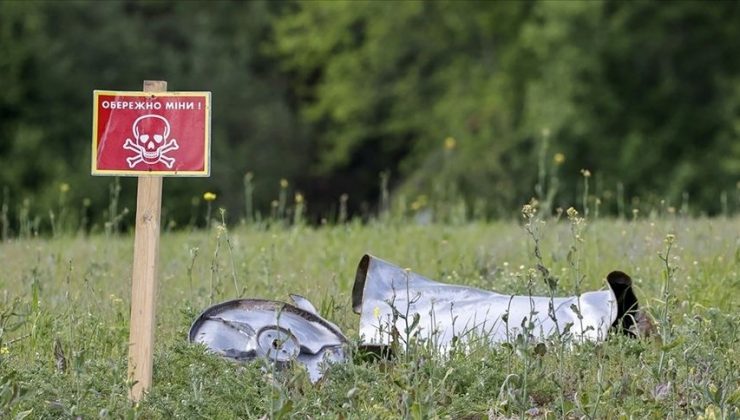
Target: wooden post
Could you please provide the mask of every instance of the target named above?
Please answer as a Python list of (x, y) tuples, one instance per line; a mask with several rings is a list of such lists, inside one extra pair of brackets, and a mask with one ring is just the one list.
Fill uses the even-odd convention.
[[(128, 377), (133, 384), (128, 397), (133, 401), (139, 401), (143, 396), (144, 392), (150, 389), (152, 381), (153, 353), (159, 251), (161, 208), (162, 176), (139, 176), (138, 181), (136, 218), (132, 279), (132, 290), (129, 346)], [(167, 92), (167, 81), (143, 81), (143, 92)]]

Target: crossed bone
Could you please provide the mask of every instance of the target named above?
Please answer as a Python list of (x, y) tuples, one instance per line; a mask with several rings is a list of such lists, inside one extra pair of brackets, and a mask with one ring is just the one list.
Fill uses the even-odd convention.
[[(138, 153), (138, 155), (126, 159), (131, 169), (136, 165), (144, 160), (143, 155), (145, 151), (144, 147), (143, 147), (137, 143), (134, 143), (131, 139), (127, 138), (123, 146), (124, 149), (130, 150)], [(158, 160), (162, 162), (170, 169), (171, 169), (175, 161), (175, 159), (163, 155), (170, 151), (180, 149), (175, 139), (172, 139), (160, 148)]]

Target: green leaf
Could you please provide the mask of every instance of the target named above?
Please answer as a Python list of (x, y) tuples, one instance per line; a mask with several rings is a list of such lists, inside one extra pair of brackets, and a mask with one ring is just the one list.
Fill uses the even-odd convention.
[(20, 412), (15, 416), (15, 420), (21, 420), (32, 414), (33, 410), (34, 409), (30, 409), (25, 411)]
[(661, 351), (668, 351), (684, 343), (685, 339), (684, 337), (678, 337), (678, 338), (669, 343), (667, 343), (661, 347)]

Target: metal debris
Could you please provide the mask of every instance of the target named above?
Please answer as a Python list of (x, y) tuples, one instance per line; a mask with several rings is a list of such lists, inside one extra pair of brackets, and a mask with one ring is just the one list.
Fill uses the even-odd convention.
[(606, 340), (610, 328), (618, 318), (619, 312), (615, 295), (611, 289), (583, 293), (578, 297), (516, 296), (506, 295), (470, 287), (440, 283), (366, 254), (361, 260), (356, 275), (352, 295), (353, 310), (360, 315), (360, 343), (365, 346), (382, 347), (397, 343), (404, 349), (411, 337), (429, 341), (439, 349), (445, 349), (454, 341), (484, 340), (488, 343), (512, 341), (519, 335), (528, 335), (540, 340), (557, 333), (568, 331), (574, 338), (595, 341)]
[[(512, 296), (465, 286), (439, 283), (370, 255), (364, 255), (359, 264), (352, 293), (352, 309), (360, 315), (360, 345), (372, 349), (396, 345), (405, 349), (411, 339), (425, 340), (443, 351), (453, 343), (480, 340), (487, 344), (512, 341), (525, 337), (540, 341), (554, 334), (568, 335), (577, 340), (601, 341), (607, 339), (611, 327), (634, 336), (635, 320), (640, 313), (630, 277), (622, 272), (611, 272), (607, 278), (610, 288), (569, 297), (527, 296)], [(190, 342), (203, 344), (212, 352), (237, 361), (250, 361), (262, 357), (281, 367), (294, 361), (305, 365), (312, 382), (321, 379), (326, 363), (346, 362), (348, 341), (336, 325), (322, 318), (308, 300), (298, 295), (290, 295), (295, 305), (277, 301), (254, 299), (238, 299), (215, 305), (205, 310), (194, 322), (189, 333)], [(545, 355), (546, 347), (535, 346), (535, 353)]]
[(322, 318), (311, 303), (306, 299), (297, 295), (291, 295), (296, 305), (276, 301), (253, 299), (238, 299), (211, 306), (202, 313), (191, 326), (188, 340), (193, 343), (202, 343), (211, 351), (224, 357), (239, 361), (249, 361), (259, 358), (266, 358), (280, 368), (294, 361), (305, 365), (312, 383), (322, 378), (325, 364), (345, 361), (347, 339), (334, 324)]

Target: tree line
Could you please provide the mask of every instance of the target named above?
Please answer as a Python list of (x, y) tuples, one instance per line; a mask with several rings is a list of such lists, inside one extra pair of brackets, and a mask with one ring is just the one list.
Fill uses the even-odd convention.
[[(387, 205), (388, 196), (404, 199), (406, 212), (440, 200), (463, 203), (463, 211), (490, 217), (509, 216), (534, 195), (553, 209), (581, 202), (586, 187), (588, 199), (599, 201), (603, 212), (615, 214), (650, 201), (677, 207), (689, 201), (693, 208), (712, 214), (737, 208), (740, 166), (740, 4), (736, 2), (557, 2), (532, 0), (516, 2), (392, 2), (360, 1), (142, 2), (136, 1), (0, 2), (0, 186), (9, 218), (16, 219), (24, 207), (43, 209), (58, 207), (60, 199), (95, 219), (109, 214), (113, 180), (89, 176), (93, 89), (140, 90), (142, 79), (167, 79), (171, 90), (205, 90), (213, 92), (212, 178), (166, 180), (164, 203), (169, 218), (187, 224), (206, 191), (217, 194), (216, 206), (225, 207), (233, 220), (246, 216), (248, 205), (265, 215), (282, 192), (281, 179), (305, 199), (311, 220), (338, 214), (343, 199), (352, 214), (368, 214)], [(132, 207), (134, 182), (124, 177), (120, 205)]]

